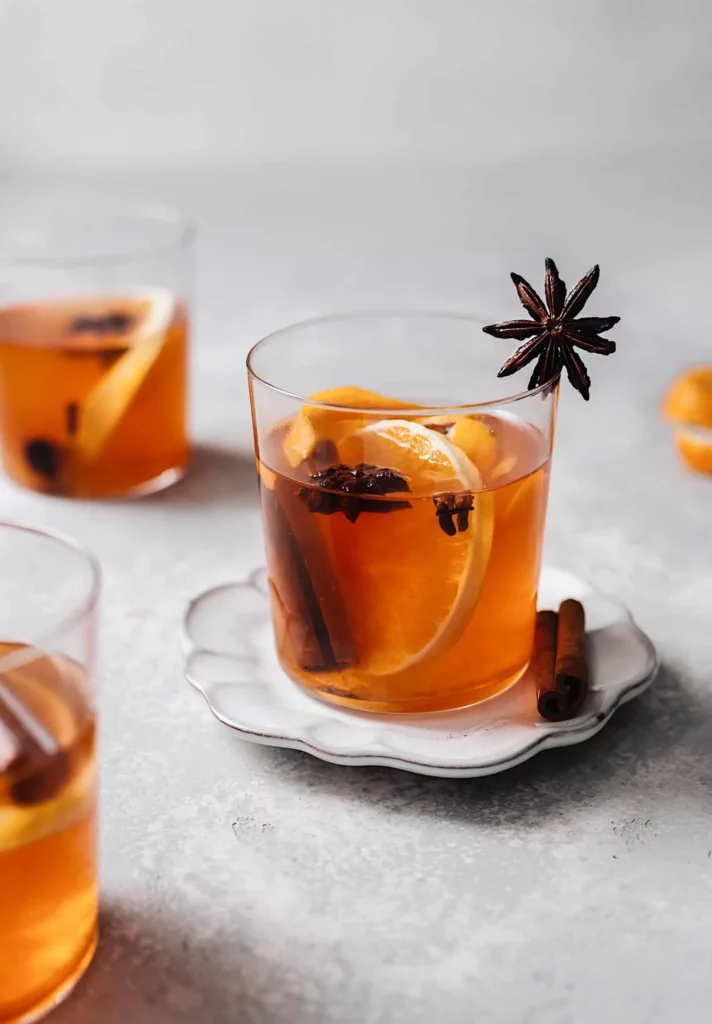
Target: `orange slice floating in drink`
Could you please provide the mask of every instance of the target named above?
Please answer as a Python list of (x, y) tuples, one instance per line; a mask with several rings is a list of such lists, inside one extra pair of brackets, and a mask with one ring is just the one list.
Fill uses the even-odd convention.
[(669, 387), (663, 400), (663, 411), (666, 418), (675, 424), (673, 439), (680, 458), (690, 469), (712, 475), (712, 366), (702, 366), (683, 372)]
[(498, 456), (498, 444), (495, 435), (483, 420), (473, 417), (463, 417), (453, 424), (447, 435), (448, 439), (466, 454), (480, 472), (487, 473), (493, 468)]
[(336, 443), (366, 424), (368, 416), (352, 410), (357, 409), (367, 410), (410, 409), (418, 408), (411, 404), (354, 386), (346, 386), (314, 393), (311, 397), (312, 401), (325, 404), (316, 406), (304, 405), (294, 419), (287, 434), (284, 444), (285, 458), (294, 469), (311, 456), (319, 442), (331, 442)]
[[(101, 303), (105, 309), (120, 309), (119, 313), (113, 315), (127, 317), (130, 325), (121, 333), (122, 341), (129, 348), (105, 374), (82, 403), (78, 428), (72, 448), (74, 458), (82, 467), (96, 460), (112, 435), (159, 355), (175, 313), (175, 299), (171, 293), (162, 288), (133, 293), (116, 299), (93, 300), (95, 309)], [(100, 313), (84, 314), (90, 326), (92, 317), (100, 317)], [(83, 312), (90, 307), (81, 302)]]
[(444, 435), (470, 459), (481, 473), (488, 474), (496, 462), (498, 454), (498, 445), (496, 436), (485, 420), (477, 415), (446, 415), (440, 415), (417, 418), (416, 422)]
[(93, 762), (86, 762), (59, 794), (41, 804), (23, 805), (2, 799), (5, 794), (0, 793), (0, 850), (4, 851), (36, 841), (60, 828), (66, 828), (89, 811), (94, 796), (95, 778), (95, 768)]
[(70, 493), (81, 492), (82, 477), (102, 454), (163, 348), (176, 308), (176, 300), (170, 292), (159, 288), (114, 295), (76, 297), (8, 307), (0, 310), (0, 336), (17, 342), (68, 350), (79, 353), (84, 350), (106, 353), (108, 369), (76, 408), (71, 439), (59, 454), (51, 439), (37, 438), (33, 443), (43, 461), (52, 460), (48, 470), (41, 466), (37, 471), (51, 475), (58, 471), (62, 481), (62, 489)]
[[(494, 525), (493, 497), (482, 491), (482, 479), (477, 469), (464, 454), (443, 435), (421, 424), (405, 420), (382, 420), (371, 424), (343, 439), (338, 445), (339, 459), (349, 466), (364, 462), (394, 470), (408, 480), (411, 495), (398, 494), (398, 499), (409, 497), (411, 509), (380, 514), (362, 514), (354, 524), (341, 515), (324, 517), (323, 531), (328, 534), (335, 578), (345, 581), (342, 597), (353, 628), (359, 671), (376, 675), (393, 674), (446, 650), (459, 638), (470, 619), (479, 596), (491, 548)], [(474, 491), (474, 507), (468, 516), (467, 528), (449, 537), (440, 527), (431, 496), (444, 493)]]

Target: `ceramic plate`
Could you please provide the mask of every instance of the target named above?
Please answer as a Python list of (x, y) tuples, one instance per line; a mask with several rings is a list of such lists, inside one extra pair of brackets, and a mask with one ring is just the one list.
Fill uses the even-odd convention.
[(191, 602), (185, 618), (187, 680), (204, 695), (213, 715), (251, 742), (303, 750), (327, 761), (351, 765), (383, 765), (428, 775), (447, 777), (475, 777), (503, 771), (548, 748), (581, 743), (597, 733), (620, 706), (648, 688), (659, 666), (653, 646), (622, 604), (568, 572), (545, 567), (540, 583), (540, 607), (557, 607), (566, 597), (576, 597), (585, 605), (592, 681), (590, 693), (578, 717), (565, 723), (547, 723), (536, 712), (533, 680), (529, 672), (506, 692), (469, 709), (423, 715), (398, 716), (364, 713), (331, 706), (307, 695), (282, 672), (276, 657), (271, 628), (265, 571), (260, 569), (245, 581), (212, 589)]

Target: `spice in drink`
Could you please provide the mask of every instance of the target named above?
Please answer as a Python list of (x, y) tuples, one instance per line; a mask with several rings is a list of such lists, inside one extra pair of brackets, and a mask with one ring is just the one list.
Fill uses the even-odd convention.
[(548, 721), (558, 722), (574, 718), (584, 702), (589, 686), (589, 671), (586, 647), (585, 614), (581, 603), (571, 598), (562, 603), (558, 614), (552, 611), (541, 611), (537, 614), (533, 661), (536, 684), (537, 708), (540, 715)]

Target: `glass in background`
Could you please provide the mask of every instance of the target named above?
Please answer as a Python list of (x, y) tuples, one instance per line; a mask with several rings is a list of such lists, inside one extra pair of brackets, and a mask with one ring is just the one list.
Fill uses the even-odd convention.
[(182, 475), (190, 459), (187, 428), (188, 370), (188, 254), (191, 232), (179, 215), (170, 209), (131, 207), (92, 200), (50, 198), (0, 207), (0, 440), (5, 471), (17, 484), (43, 493), (84, 498), (97, 498), (146, 493), (168, 486)]

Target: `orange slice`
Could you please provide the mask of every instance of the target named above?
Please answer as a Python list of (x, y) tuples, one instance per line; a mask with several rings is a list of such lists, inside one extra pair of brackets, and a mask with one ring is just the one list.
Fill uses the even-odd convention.
[(434, 415), (422, 417), (416, 417), (414, 421), (443, 434), (447, 434), (456, 421), (464, 417), (444, 414), (445, 415)]
[(512, 452), (502, 458), (493, 468), (490, 477), (490, 481), (497, 481), (513, 473), (517, 464), (517, 457)]
[(496, 462), (498, 454), (498, 446), (496, 437), (485, 421), (476, 415), (438, 415), (418, 418), (416, 422), (443, 434), (461, 450), (465, 453), (480, 471), (488, 473)]
[[(130, 348), (106, 373), (83, 401), (79, 428), (73, 442), (72, 451), (75, 460), (81, 465), (87, 465), (96, 460), (114, 432), (162, 349), (175, 312), (176, 303), (173, 294), (163, 289), (152, 289), (111, 300), (101, 300), (113, 309), (118, 308), (131, 317), (131, 329), (121, 334), (122, 342)], [(73, 303), (84, 311), (85, 303)]]
[[(491, 495), (481, 491), (482, 481), (478, 470), (449, 439), (419, 423), (403, 420), (382, 420), (364, 427), (339, 443), (339, 458), (350, 466), (365, 462), (394, 470), (407, 478), (411, 489), (411, 508), (380, 514), (364, 513), (352, 524), (342, 515), (329, 516), (323, 529), (329, 532), (336, 579), (344, 580), (343, 599), (354, 634), (359, 671), (376, 675), (393, 674), (446, 650), (459, 638), (471, 618), (479, 596), (491, 548), (494, 524), (494, 507)], [(431, 497), (443, 491), (476, 491), (467, 529), (450, 537), (441, 530)]]
[(292, 422), (284, 443), (284, 452), (289, 465), (295, 468), (311, 455), (319, 441), (331, 441), (337, 444), (342, 439), (366, 424), (368, 416), (351, 411), (355, 409), (411, 409), (417, 406), (353, 386), (345, 386), (316, 393), (311, 396), (312, 401), (345, 407), (343, 412), (336, 408), (304, 405)]
[(484, 421), (471, 417), (463, 417), (454, 423), (447, 435), (448, 439), (466, 454), (480, 471), (486, 473), (492, 469), (498, 457), (498, 445), (496, 437)]
[(256, 458), (257, 471), (260, 482), (270, 491), (274, 491), (276, 486), (277, 480), (276, 474), (271, 470), (258, 458)]
[(690, 426), (694, 426), (712, 428), (712, 366), (702, 366), (685, 371), (669, 387), (663, 400), (663, 411), (667, 419)]
[(62, 791), (54, 798), (40, 804), (21, 806), (2, 799), (0, 793), (0, 851), (31, 843), (60, 828), (66, 828), (89, 810), (93, 801), (95, 782), (95, 764), (90, 760)]
[[(33, 652), (32, 648), (2, 643), (0, 648), (8, 666), (0, 683), (1, 697), (35, 740), (40, 748), (50, 755), (62, 750), (69, 751), (77, 735), (76, 715), (60, 696), (71, 687), (83, 687), (84, 681), (80, 670), (68, 659), (42, 654), (27, 661)], [(69, 824), (90, 808), (94, 792), (95, 766), (93, 759), (79, 766), (76, 774), (67, 773), (66, 784), (43, 800), (28, 805), (14, 802), (10, 787), (19, 777), (11, 771), (0, 775), (0, 851), (33, 842)], [(0, 746), (2, 739), (3, 724), (0, 720)]]
[(669, 386), (663, 401), (663, 414), (677, 425), (673, 437), (679, 457), (689, 467), (699, 472), (712, 474), (712, 366), (702, 366), (685, 371)]
[(675, 446), (681, 461), (690, 468), (698, 472), (712, 475), (712, 430), (705, 431), (693, 428), (688, 430), (680, 429), (676, 430), (673, 435)]

